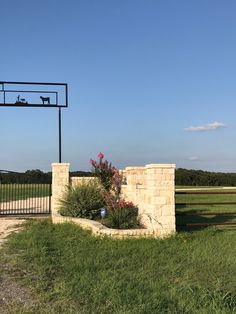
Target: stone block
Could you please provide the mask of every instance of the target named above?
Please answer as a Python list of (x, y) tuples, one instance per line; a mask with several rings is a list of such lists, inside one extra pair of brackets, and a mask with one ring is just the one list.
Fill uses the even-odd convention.
[(151, 203), (154, 205), (160, 205), (158, 204), (162, 205), (165, 205), (166, 203), (166, 197), (162, 197), (156, 196), (158, 197), (152, 197), (151, 199)]

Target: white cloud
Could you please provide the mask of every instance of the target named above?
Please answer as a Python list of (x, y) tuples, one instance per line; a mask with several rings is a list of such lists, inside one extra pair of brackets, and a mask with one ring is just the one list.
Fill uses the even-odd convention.
[(183, 129), (186, 131), (193, 132), (201, 132), (213, 130), (219, 129), (225, 127), (225, 125), (223, 123), (219, 122), (212, 122), (214, 123), (205, 124), (207, 125), (197, 126), (192, 126), (188, 128)]
[(199, 159), (200, 158), (196, 156), (193, 156), (189, 157), (189, 160), (194, 161), (198, 161)]

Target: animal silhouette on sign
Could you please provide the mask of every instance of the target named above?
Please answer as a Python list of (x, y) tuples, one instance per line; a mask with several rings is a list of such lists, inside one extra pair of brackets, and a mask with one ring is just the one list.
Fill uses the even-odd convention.
[(18, 94), (16, 104), (28, 104), (28, 103), (25, 98), (20, 98), (20, 94), (19, 96)]
[(42, 99), (43, 104), (47, 104), (45, 103), (50, 104), (50, 97), (44, 97), (40, 96), (41, 101)]

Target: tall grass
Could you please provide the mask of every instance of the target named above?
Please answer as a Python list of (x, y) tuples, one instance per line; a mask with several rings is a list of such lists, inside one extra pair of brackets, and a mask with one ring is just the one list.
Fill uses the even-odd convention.
[(29, 223), (23, 232), (13, 235), (4, 249), (5, 256), (4, 263), (8, 263), (14, 270), (17, 277), (21, 278), (24, 285), (30, 288), (39, 302), (33, 310), (37, 313), (153, 313), (236, 313), (236, 244), (236, 232), (213, 229), (190, 233), (181, 233), (164, 240), (157, 239), (115, 240), (108, 238), (96, 238), (72, 224), (52, 225), (49, 221)]

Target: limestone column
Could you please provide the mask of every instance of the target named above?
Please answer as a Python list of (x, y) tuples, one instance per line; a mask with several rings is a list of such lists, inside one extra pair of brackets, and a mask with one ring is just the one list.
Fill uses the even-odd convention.
[(58, 213), (59, 205), (59, 201), (62, 196), (66, 186), (69, 184), (69, 163), (52, 163), (52, 189), (51, 208), (52, 216)]
[[(175, 164), (151, 164), (145, 166), (146, 170), (146, 203), (147, 207), (146, 210), (149, 217), (149, 223), (146, 227), (155, 229), (159, 231), (162, 235), (167, 235), (176, 232), (175, 215)], [(146, 222), (148, 221), (146, 218)]]

